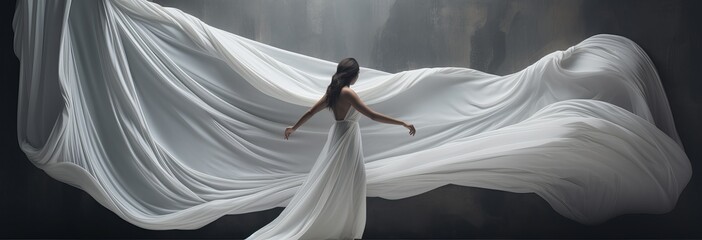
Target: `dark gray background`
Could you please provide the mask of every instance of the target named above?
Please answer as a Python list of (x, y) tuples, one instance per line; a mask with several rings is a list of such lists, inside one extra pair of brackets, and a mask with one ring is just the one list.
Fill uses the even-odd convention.
[[(650, 56), (657, 68), (669, 99), (677, 128), (693, 167), (693, 177), (681, 196), (674, 210), (666, 214), (626, 214), (594, 226), (583, 225), (560, 216), (542, 199), (534, 194), (520, 194), (477, 188), (448, 185), (417, 196), (399, 200), (368, 198), (365, 238), (490, 238), (497, 237), (520, 238), (633, 238), (666, 237), (702, 238), (702, 202), (699, 173), (702, 109), (702, 27), (702, 1), (686, 0), (567, 0), (540, 0), (428, 1), (421, 0), (383, 1), (226, 1), (156, 0), (160, 4), (179, 8), (216, 27), (281, 48), (336, 62), (347, 56), (356, 57), (363, 66), (391, 72), (424, 67), (461, 66), (501, 75), (518, 71), (550, 52), (567, 48), (594, 34), (609, 33), (628, 37), (640, 45)], [(19, 64), (12, 48), (13, 35), (11, 23), (15, 7), (14, 1), (3, 1), (2, 29), (4, 82), (2, 88), (2, 137), (4, 158), (0, 167), (0, 237), (81, 238), (244, 238), (276, 217), (283, 208), (248, 214), (226, 216), (198, 230), (150, 231), (131, 225), (100, 205), (83, 191), (52, 179), (29, 162), (17, 144), (16, 122)]]

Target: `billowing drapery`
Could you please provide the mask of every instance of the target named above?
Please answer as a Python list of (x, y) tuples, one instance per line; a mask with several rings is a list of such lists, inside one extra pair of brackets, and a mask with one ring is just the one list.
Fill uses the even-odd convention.
[[(21, 62), (18, 114), (18, 141), (29, 160), (54, 178), (80, 188), (128, 222), (147, 229), (196, 229), (226, 214), (238, 214), (286, 206), (320, 153), (334, 116), (325, 110), (310, 120), (287, 140), (283, 140), (283, 130), (295, 121), (322, 96), (337, 63), (293, 53), (216, 29), (185, 13), (142, 0), (66, 1), (20, 0), (13, 20), (15, 52)], [(584, 224), (595, 224), (624, 213), (663, 213), (671, 210), (692, 175), (690, 163), (678, 138), (662, 84), (648, 56), (633, 42), (621, 36), (597, 35), (565, 50), (553, 52), (515, 74), (497, 76), (466, 68), (421, 68), (392, 74), (364, 67), (353, 89), (374, 110), (416, 125), (417, 133), (411, 138), (403, 127), (378, 123), (365, 118), (360, 120), (367, 180), (367, 195), (395, 199), (417, 195), (449, 183), (521, 193), (533, 192), (544, 198), (559, 214)]]

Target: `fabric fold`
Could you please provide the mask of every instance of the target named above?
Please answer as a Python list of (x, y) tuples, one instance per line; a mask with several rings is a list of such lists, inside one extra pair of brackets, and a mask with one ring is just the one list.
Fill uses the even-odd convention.
[[(334, 118), (325, 110), (310, 120), (288, 140), (283, 140), (283, 130), (323, 96), (337, 63), (280, 49), (217, 29), (179, 10), (142, 0), (66, 1), (23, 0), (18, 2), (13, 22), (15, 34), (14, 50), (21, 63), (18, 114), (18, 141), (31, 162), (52, 177), (82, 189), (126, 221), (147, 229), (196, 229), (226, 214), (239, 214), (286, 206), (317, 159)], [(671, 210), (692, 175), (690, 164), (677, 134), (665, 92), (651, 60), (637, 44), (619, 35), (595, 35), (565, 50), (551, 53), (519, 72), (500, 77), (468, 68), (425, 68), (393, 73), (362, 67), (354, 91), (375, 110), (416, 125), (418, 134), (410, 138), (402, 127), (360, 119), (368, 196), (395, 199), (417, 195), (448, 184), (539, 194), (561, 215), (584, 224), (596, 224), (625, 213), (663, 213)]]

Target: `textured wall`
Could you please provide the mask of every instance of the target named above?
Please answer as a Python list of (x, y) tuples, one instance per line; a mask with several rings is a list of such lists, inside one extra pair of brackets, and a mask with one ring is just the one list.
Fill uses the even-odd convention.
[[(699, 26), (702, 3), (694, 0), (482, 0), (448, 1), (405, 0), (357, 1), (321, 0), (299, 1), (160, 0), (154, 2), (181, 9), (216, 27), (281, 48), (336, 62), (347, 56), (357, 57), (361, 65), (391, 72), (424, 67), (448, 66), (468, 67), (500, 75), (517, 72), (550, 52), (567, 48), (594, 34), (609, 33), (625, 36), (638, 43), (649, 55), (657, 67), (670, 102), (677, 128), (693, 167), (693, 177), (673, 211), (663, 215), (635, 214), (624, 215), (597, 226), (580, 225), (555, 213), (547, 203), (534, 194), (520, 194), (450, 185), (416, 196), (394, 201), (368, 197), (366, 238), (567, 237), (702, 237), (702, 208), (698, 204), (702, 199), (699, 161), (702, 155), (698, 147), (702, 141), (702, 71), (702, 30)], [(3, 151), (6, 155), (0, 170), (0, 216), (0, 237), (47, 237), (230, 238), (243, 238), (276, 217), (282, 208), (255, 213), (226, 216), (200, 229), (192, 231), (151, 231), (138, 228), (124, 221), (97, 203), (83, 191), (52, 179), (28, 161), (17, 145), (16, 128), (18, 62), (12, 50), (11, 23), (15, 1), (5, 1), (3, 11), (3, 66), (6, 79), (3, 89)]]

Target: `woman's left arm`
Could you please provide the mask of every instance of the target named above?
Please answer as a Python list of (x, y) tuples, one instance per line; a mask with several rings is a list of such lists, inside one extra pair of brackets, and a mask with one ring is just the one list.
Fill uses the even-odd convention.
[(325, 108), (327, 95), (325, 94), (319, 101), (306, 112), (305, 113), (297, 122), (294, 126), (289, 126), (291, 127), (286, 128), (285, 133), (284, 132), (285, 139), (288, 139), (288, 136), (292, 133), (298, 128), (302, 125), (310, 118), (318, 112)]

